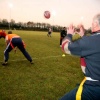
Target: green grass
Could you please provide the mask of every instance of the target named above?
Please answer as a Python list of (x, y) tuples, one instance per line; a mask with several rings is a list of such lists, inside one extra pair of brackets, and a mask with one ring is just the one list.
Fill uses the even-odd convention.
[[(57, 100), (61, 97), (67, 92), (74, 88), (76, 85), (76, 84), (80, 83), (83, 78), (83, 73), (82, 75), (81, 69), (79, 63), (79, 58), (74, 56), (69, 55), (65, 54), (67, 55), (64, 57), (62, 57), (63, 52), (62, 51), (59, 45), (59, 33), (52, 33), (52, 37), (47, 37), (47, 33), (46, 32), (28, 31), (12, 31), (15, 33), (20, 35), (25, 42), (26, 44), (26, 49), (31, 56), (34, 62), (34, 64), (32, 65), (28, 62), (21, 52), (18, 49), (16, 55), (13, 50), (10, 53), (10, 57), (8, 63), (10, 64), (6, 67), (0, 65), (0, 100)], [(4, 55), (3, 53), (6, 46), (5, 45), (4, 39), (0, 39), (0, 62), (2, 62), (4, 57)]]

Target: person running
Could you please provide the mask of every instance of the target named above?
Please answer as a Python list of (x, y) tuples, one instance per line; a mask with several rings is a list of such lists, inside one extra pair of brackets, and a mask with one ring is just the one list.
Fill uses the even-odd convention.
[[(6, 49), (4, 51), (4, 63), (3, 61), (2, 65), (7, 65), (8, 63), (9, 56), (9, 52), (12, 52), (10, 51), (16, 47), (19, 48), (19, 49), (27, 59), (32, 65), (33, 63), (32, 59), (28, 53), (25, 48), (25, 45), (23, 41), (20, 36), (16, 34), (12, 34), (12, 31), (9, 31), (7, 35), (5, 37), (5, 41), (7, 45)], [(15, 50), (16, 50), (16, 49), (15, 48)]]

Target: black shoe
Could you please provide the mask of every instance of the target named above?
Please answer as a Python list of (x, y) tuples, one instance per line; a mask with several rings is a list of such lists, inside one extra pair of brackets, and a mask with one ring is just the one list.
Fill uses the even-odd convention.
[(33, 64), (34, 64), (32, 60), (30, 63)]
[(3, 62), (2, 65), (5, 66), (9, 64), (7, 62)]

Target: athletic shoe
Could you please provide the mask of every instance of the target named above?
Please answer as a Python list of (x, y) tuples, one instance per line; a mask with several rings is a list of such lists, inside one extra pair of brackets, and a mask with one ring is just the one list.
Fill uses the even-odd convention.
[(3, 62), (2, 65), (5, 66), (9, 63), (6, 62)]
[(34, 64), (33, 61), (30, 61), (31, 64)]

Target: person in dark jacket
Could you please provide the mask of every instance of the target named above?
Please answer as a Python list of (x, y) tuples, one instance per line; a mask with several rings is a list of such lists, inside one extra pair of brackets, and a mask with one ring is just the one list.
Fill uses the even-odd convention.
[(60, 47), (62, 47), (62, 41), (67, 34), (67, 30), (66, 27), (63, 27), (62, 31), (60, 33)]
[(100, 14), (96, 14), (98, 15), (95, 15), (93, 19), (92, 24), (91, 30), (92, 30), (91, 36), (83, 36), (81, 35), (85, 32), (84, 31), (82, 27), (80, 27), (80, 31), (79, 33), (82, 38), (77, 40), (73, 42), (72, 39), (72, 37), (74, 33), (74, 29), (73, 25), (70, 25), (67, 31), (68, 32), (67, 36), (63, 39), (62, 45), (62, 49), (65, 53), (80, 56), (78, 57), (82, 57), (84, 58), (86, 67), (85, 68), (85, 73), (83, 72), (85, 76), (82, 82), (72, 90), (65, 94), (60, 100), (99, 100), (100, 98)]

